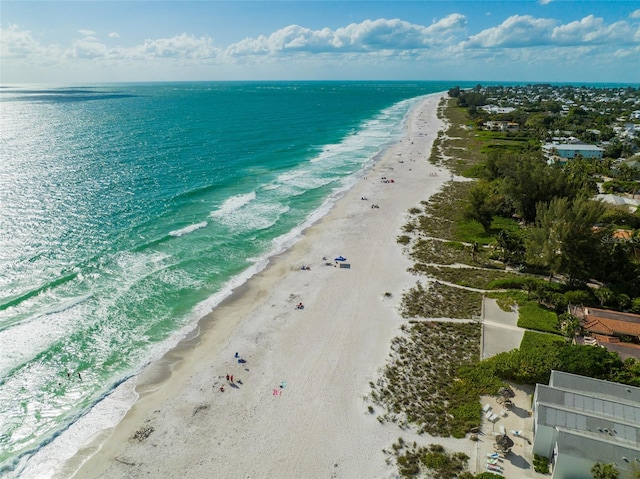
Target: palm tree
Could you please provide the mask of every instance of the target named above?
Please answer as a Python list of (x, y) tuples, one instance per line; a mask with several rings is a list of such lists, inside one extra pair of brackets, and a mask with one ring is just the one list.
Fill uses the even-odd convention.
[(591, 473), (594, 479), (618, 479), (619, 475), (619, 471), (615, 467), (613, 464), (595, 463), (591, 469)]
[(611, 289), (604, 287), (602, 287), (595, 290), (594, 293), (599, 300), (602, 307), (603, 305), (607, 303), (613, 299), (614, 295), (613, 291)]

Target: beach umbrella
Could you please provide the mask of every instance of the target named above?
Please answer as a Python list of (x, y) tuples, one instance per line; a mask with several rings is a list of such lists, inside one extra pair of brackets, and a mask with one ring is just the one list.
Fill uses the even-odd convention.
[(503, 434), (505, 435), (499, 436), (496, 440), (496, 445), (500, 446), (501, 449), (506, 450), (510, 450), (514, 445), (514, 441), (510, 439), (509, 435)]
[(500, 387), (499, 391), (498, 389), (498, 394), (503, 397), (507, 398), (511, 398), (515, 397), (515, 394), (511, 388), (507, 387)]

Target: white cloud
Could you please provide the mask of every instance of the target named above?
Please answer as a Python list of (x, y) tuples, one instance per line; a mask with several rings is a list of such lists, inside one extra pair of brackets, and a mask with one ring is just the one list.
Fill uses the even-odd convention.
[(219, 50), (213, 47), (211, 38), (207, 36), (197, 37), (185, 33), (171, 38), (155, 39), (149, 39), (145, 40), (143, 45), (124, 51), (132, 54), (132, 56), (138, 56), (148, 58), (174, 58), (197, 59), (206, 59), (214, 57), (218, 54)]
[(54, 51), (59, 48), (54, 45), (47, 47), (42, 46), (33, 36), (29, 30), (25, 30), (16, 25), (11, 25), (7, 28), (0, 27), (0, 58), (24, 58), (34, 56), (44, 56), (50, 54), (55, 55)]
[(575, 21), (555, 28), (552, 35), (552, 39), (555, 43), (569, 45), (603, 43), (626, 43), (632, 39), (634, 32), (626, 22), (619, 22), (608, 25), (605, 24), (602, 18), (597, 18), (591, 15), (579, 21)]
[(86, 39), (78, 40), (73, 43), (71, 48), (65, 52), (66, 56), (74, 58), (83, 59), (104, 58), (108, 51), (107, 47), (103, 44), (91, 37), (87, 37)]
[[(10, 64), (16, 77), (21, 73), (43, 68), (58, 72), (100, 68), (104, 71), (139, 71), (141, 76), (151, 71), (177, 72), (171, 66), (180, 65), (179, 75), (186, 79), (192, 71), (233, 72), (242, 77), (251, 77), (256, 71), (275, 72), (284, 77), (296, 68), (302, 68), (311, 75), (326, 71), (328, 78), (344, 66), (344, 71), (364, 71), (368, 69), (402, 75), (417, 68), (423, 68), (426, 76), (432, 66), (455, 70), (480, 65), (478, 72), (484, 76), (488, 66), (515, 74), (525, 68), (536, 74), (551, 65), (582, 71), (596, 61), (603, 65), (614, 65), (615, 58), (619, 58), (623, 68), (632, 71), (639, 57), (640, 39), (640, 22), (627, 19), (612, 24), (592, 15), (563, 24), (554, 19), (515, 15), (492, 27), (469, 35), (466, 16), (455, 13), (425, 25), (394, 19), (367, 20), (337, 28), (310, 29), (299, 25), (290, 25), (267, 34), (244, 39), (225, 47), (215, 46), (211, 37), (186, 33), (168, 38), (149, 38), (137, 44), (117, 45), (106, 38), (102, 42), (92, 30), (80, 30), (75, 33), (76, 38), (63, 46), (42, 44), (36, 34), (14, 25), (0, 28), (0, 55), (4, 62), (3, 69)], [(109, 39), (121, 38), (117, 31), (107, 34)]]
[(640, 28), (632, 26), (624, 21), (606, 24), (603, 19), (590, 15), (578, 21), (574, 21), (563, 25), (556, 25), (556, 20), (517, 15), (508, 18), (501, 25), (487, 29), (471, 37), (460, 45), (464, 48), (518, 48), (555, 45), (562, 46), (621, 44), (625, 44), (637, 42), (640, 35)]
[(539, 19), (528, 15), (524, 16), (515, 15), (508, 18), (499, 26), (490, 28), (470, 37), (463, 45), (464, 47), (481, 48), (506, 47), (510, 48), (527, 46), (544, 43), (548, 43), (553, 29), (555, 25), (555, 21), (551, 19)]
[(428, 26), (421, 26), (397, 19), (385, 19), (369, 20), (356, 24), (355, 23), (333, 30), (326, 28), (319, 30), (313, 30), (296, 25), (287, 26), (267, 36), (262, 35), (256, 38), (247, 38), (228, 47), (226, 53), (231, 56), (242, 55), (253, 55), (263, 53), (275, 54), (281, 52), (370, 52), (384, 50), (401, 50), (422, 49), (448, 42), (462, 32), (466, 24), (465, 16), (458, 14), (452, 14)]

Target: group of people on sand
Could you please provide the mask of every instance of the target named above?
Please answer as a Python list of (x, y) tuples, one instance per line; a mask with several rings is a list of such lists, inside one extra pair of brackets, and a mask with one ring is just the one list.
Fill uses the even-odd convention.
[(303, 308), (304, 310), (304, 306), (302, 302), (300, 302), (296, 305), (296, 309), (302, 310)]
[[(240, 384), (242, 384), (241, 380), (234, 381), (234, 376), (227, 373), (226, 378), (227, 383), (232, 385), (232, 386), (237, 388), (236, 382)], [(235, 359), (237, 359), (237, 362), (242, 364), (247, 363), (245, 359), (241, 358), (238, 352), (236, 352), (234, 356)], [(225, 390), (224, 384), (219, 387), (220, 391), (220, 392), (224, 392)]]

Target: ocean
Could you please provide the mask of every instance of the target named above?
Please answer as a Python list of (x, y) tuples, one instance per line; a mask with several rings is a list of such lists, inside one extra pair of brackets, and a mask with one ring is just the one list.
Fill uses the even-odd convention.
[(202, 82), (180, 83), (122, 84), (42, 88), (4, 86), (0, 91), (0, 459), (0, 477), (47, 477), (90, 436), (117, 421), (136, 398), (131, 378), (172, 347), (235, 288), (266, 266), (269, 257), (286, 249), (299, 239), (304, 228), (323, 216), (387, 146), (400, 138), (407, 112), (425, 95), (450, 89), (452, 82)]

